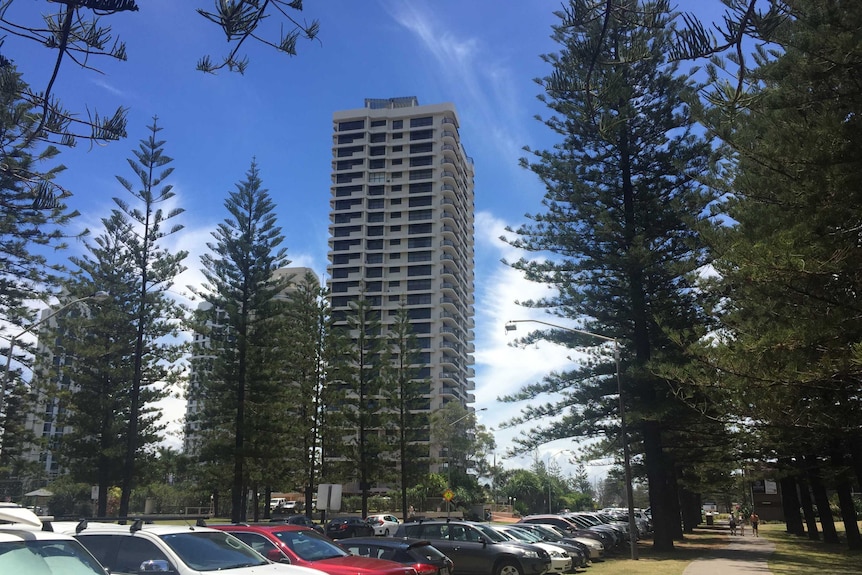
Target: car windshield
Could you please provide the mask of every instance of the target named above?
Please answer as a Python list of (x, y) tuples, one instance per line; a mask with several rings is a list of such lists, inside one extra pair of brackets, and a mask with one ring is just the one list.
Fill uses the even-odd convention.
[(541, 534), (545, 538), (551, 540), (557, 540), (563, 537), (564, 534), (552, 527), (549, 527), (537, 525), (533, 527), (534, 532)]
[(541, 537), (535, 535), (529, 532), (522, 529), (516, 528), (508, 528), (503, 531), (518, 540), (531, 543), (542, 541)]
[(178, 555), (183, 562), (193, 569), (204, 571), (213, 571), (268, 564), (267, 560), (235, 537), (227, 533), (214, 531), (190, 531), (179, 533), (162, 535), (161, 539)]
[(324, 537), (313, 531), (284, 531), (275, 531), (274, 534), (283, 542), (298, 556), (304, 560), (309, 561), (315, 561), (337, 557), (347, 556), (351, 554)]
[(510, 540), (510, 539), (494, 529), (486, 525), (477, 524), (473, 526), (480, 531), (490, 540), (494, 542), (502, 542)]
[(104, 575), (105, 571), (77, 541), (69, 540), (29, 540), (23, 541), (4, 542), (0, 543), (0, 573), (9, 574), (16, 573), (30, 575)]

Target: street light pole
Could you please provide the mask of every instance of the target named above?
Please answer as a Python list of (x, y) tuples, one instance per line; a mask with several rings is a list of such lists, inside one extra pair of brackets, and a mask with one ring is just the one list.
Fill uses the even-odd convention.
[(517, 330), (516, 323), (535, 323), (566, 331), (589, 336), (605, 341), (612, 342), (614, 347), (615, 368), (619, 400), (620, 422), (620, 429), (622, 438), (623, 456), (627, 501), (628, 499), (628, 514), (631, 560), (638, 560), (637, 537), (637, 528), (634, 516), (632, 477), (629, 446), (627, 431), (625, 406), (621, 380), (621, 363), (619, 341), (615, 338), (596, 333), (546, 322), (541, 320), (524, 319), (522, 320), (511, 320), (506, 323), (505, 328), (506, 332)]
[[(451, 431), (450, 433), (447, 448), (447, 488), (451, 490)], [(446, 424), (447, 427), (451, 429), (457, 423), (478, 412), (488, 410), (484, 407), (468, 413)], [(450, 516), (451, 508), (451, 501), (447, 500), (447, 520)]]
[(11, 365), (14, 349), (17, 342), (20, 338), (72, 306), (87, 300), (93, 299), (101, 301), (109, 297), (106, 292), (100, 291), (93, 294), (75, 299), (68, 302), (48, 315), (31, 324), (19, 333), (9, 338), (9, 346), (6, 359), (2, 391), (0, 394), (0, 414), (4, 414), (4, 426), (3, 433), (5, 433), (5, 402), (6, 396), (11, 387)]

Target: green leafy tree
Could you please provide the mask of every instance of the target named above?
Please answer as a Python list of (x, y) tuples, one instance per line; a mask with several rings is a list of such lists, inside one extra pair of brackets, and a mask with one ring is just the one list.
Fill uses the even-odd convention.
[(208, 349), (198, 349), (196, 371), (199, 377), (195, 398), (203, 403), (200, 420), (203, 439), (202, 458), (210, 456), (218, 468), (228, 456), (231, 473), (231, 520), (237, 522), (246, 520), (247, 460), (251, 449), (270, 441), (279, 446), (278, 438), (256, 435), (254, 410), (267, 400), (267, 394), (282, 383), (270, 362), (275, 351), (271, 344), (284, 303), (278, 297), (285, 283), (275, 276), (276, 269), (287, 266), (286, 249), (280, 247), (284, 239), (274, 213), (275, 206), (268, 191), (263, 187), (257, 164), (253, 161), (244, 181), (240, 182), (224, 203), (230, 216), (212, 233), (215, 241), (206, 244), (211, 252), (202, 256), (206, 283), (198, 293), (207, 304), (198, 310), (198, 324), (210, 326)]
[[(858, 150), (862, 137), (858, 119), (862, 101), (855, 63), (862, 55), (853, 31), (862, 23), (862, 7), (853, 3), (799, 1), (786, 5), (783, 22), (771, 30), (770, 39), (780, 50), (756, 53), (758, 67), (749, 70), (745, 98), (728, 101), (726, 88), (719, 83), (710, 94), (711, 108), (705, 120), (734, 153), (735, 163), (728, 195), (716, 211), (730, 222), (715, 233), (717, 277), (709, 289), (723, 298), (713, 310), (723, 325), (711, 345), (700, 350), (699, 357), (707, 358), (729, 392), (731, 412), (738, 421), (746, 421), (758, 440), (748, 455), (762, 461), (764, 452), (784, 462), (791, 458), (820, 473), (838, 494), (850, 548), (862, 548), (850, 485), (862, 481), (859, 397), (861, 376), (859, 346), (862, 328), (858, 321), (862, 252), (858, 240), (858, 214), (862, 199)], [(799, 474), (790, 463), (778, 472)]]
[[(154, 118), (148, 139), (141, 140), (134, 159), (127, 160), (137, 178), (137, 184), (118, 175), (117, 180), (132, 197), (133, 204), (118, 197), (112, 198), (117, 206), (105, 225), (117, 225), (124, 234), (122, 241), (134, 266), (134, 281), (126, 291), (134, 307), (130, 320), (135, 329), (135, 336), (131, 342), (133, 371), (129, 387), (129, 417), (119, 513), (122, 518), (127, 515), (136, 472), (135, 462), (139, 446), (140, 414), (145, 405), (144, 399), (157, 400), (159, 386), (170, 384), (175, 374), (168, 366), (176, 366), (184, 348), (169, 337), (177, 337), (184, 310), (167, 292), (177, 275), (185, 269), (182, 263), (187, 255), (186, 251), (171, 252), (163, 247), (164, 240), (183, 229), (181, 225), (168, 222), (183, 213), (184, 209), (171, 207), (165, 212), (160, 206), (171, 202), (175, 195), (170, 184), (164, 184), (174, 169), (166, 166), (173, 160), (164, 153), (164, 141), (156, 139), (160, 129)], [(142, 390), (149, 390), (146, 397), (142, 397)]]
[(372, 482), (389, 480), (391, 466), (382, 456), (392, 448), (385, 434), (384, 420), (388, 415), (388, 407), (384, 393), (382, 371), (386, 340), (381, 332), (380, 313), (367, 299), (361, 297), (351, 303), (344, 319), (351, 343), (347, 349), (343, 368), (337, 377), (343, 387), (342, 423), (343, 443), (340, 453), (346, 466), (342, 466), (342, 472), (358, 481), (361, 494), (363, 517), (368, 514), (368, 501)]
[[(105, 231), (87, 245), (87, 254), (70, 259), (76, 268), (74, 279), (66, 284), (69, 292), (81, 297), (103, 290), (111, 296), (108, 300), (86, 306), (87, 313), (73, 318), (71, 314), (59, 323), (56, 337), (46, 339), (61, 344), (51, 352), (62, 360), (44, 381), (44, 401), (58, 417), (57, 425), (62, 429), (68, 426), (55, 450), (57, 456), (74, 481), (99, 486), (96, 516), (107, 516), (108, 490), (122, 481), (129, 425), (130, 391), (134, 375), (134, 360), (136, 294), (129, 292), (136, 285), (137, 271), (126, 244), (128, 233), (126, 222), (117, 212), (103, 220)], [(160, 440), (163, 427), (158, 421), (158, 412), (147, 406), (164, 395), (145, 386), (141, 391), (140, 420), (137, 425), (136, 456)]]
[(292, 473), (286, 475), (290, 480), (289, 486), (301, 486), (305, 497), (305, 511), (309, 516), (313, 507), (314, 487), (320, 482), (322, 438), (324, 422), (324, 398), (328, 360), (327, 355), (328, 340), (331, 328), (331, 318), (324, 288), (314, 274), (309, 273), (297, 279), (286, 295), (287, 300), (284, 315), (284, 343), (280, 351), (285, 371), (284, 384), (288, 391), (283, 417), (297, 423), (297, 428), (290, 438), (292, 455), (289, 460)]
[[(41, 11), (11, 10), (12, 3), (17, 9), (23, 3), (3, 0), (0, 4), (0, 30), (13, 37), (35, 42), (53, 52), (52, 70), (45, 87), (39, 91), (25, 91), (25, 98), (38, 113), (36, 122), (24, 137), (27, 143), (55, 140), (65, 145), (73, 146), (76, 139), (82, 137), (94, 142), (107, 142), (126, 137), (127, 109), (120, 107), (109, 116), (102, 116), (95, 112), (76, 114), (65, 109), (56, 96), (56, 88), (64, 62), (95, 70), (99, 58), (126, 61), (128, 56), (125, 45), (103, 21), (115, 15), (140, 10), (136, 0), (65, 0), (59, 3), (48, 0)], [(201, 57), (197, 65), (198, 70), (213, 73), (221, 69), (244, 72), (250, 61), (241, 51), (253, 41), (291, 56), (296, 55), (298, 39), (315, 39), (319, 30), (318, 21), (302, 22), (291, 14), (303, 10), (302, 0), (214, 0), (213, 11), (197, 8), (198, 14), (221, 30), (230, 49), (220, 62), (214, 63), (210, 56)], [(8, 48), (0, 52), (0, 67), (7, 67), (15, 57)], [(281, 20), (280, 32), (274, 33), (264, 24), (272, 20)]]
[(428, 466), (428, 452), (421, 440), (428, 434), (427, 403), (423, 396), (430, 382), (418, 378), (420, 349), (412, 327), (406, 306), (403, 299), (393, 322), (389, 327), (388, 339), (383, 368), (386, 380), (384, 387), (390, 412), (395, 416), (390, 418), (390, 424), (396, 435), (395, 442), (396, 460), (398, 464), (402, 515), (406, 521), (408, 512), (408, 488), (419, 480), (423, 474), (420, 470)]
[[(668, 551), (681, 531), (674, 516), (676, 491), (674, 465), (665, 448), (670, 425), (689, 427), (685, 410), (669, 392), (668, 382), (655, 374), (652, 365), (682, 361), (683, 355), (671, 337), (694, 339), (691, 327), (709, 325), (697, 302), (694, 274), (709, 260), (698, 230), (714, 194), (696, 180), (709, 172), (712, 154), (709, 142), (694, 134), (694, 121), (685, 102), (694, 98), (694, 84), (665, 58), (671, 40), (669, 2), (613, 1), (610, 11), (584, 0), (571, 0), (558, 15), (561, 22), (552, 28), (561, 53), (544, 56), (554, 71), (539, 82), (547, 92), (542, 98), (553, 114), (543, 121), (561, 140), (549, 151), (533, 151), (522, 163), (538, 175), (546, 187), (543, 212), (527, 216), (534, 222), (516, 229), (511, 245), (543, 256), (511, 263), (532, 280), (557, 287), (556, 295), (521, 304), (577, 321), (579, 329), (617, 339), (621, 347), (622, 393), (629, 410), (630, 430), (642, 445), (655, 523), (654, 548)], [(548, 339), (586, 352), (588, 360), (579, 368), (550, 375), (503, 400), (531, 402), (511, 424), (537, 423), (515, 447), (525, 453), (548, 441), (571, 437), (604, 439), (603, 449), (615, 451), (622, 444), (619, 425), (616, 367), (611, 349), (601, 340), (585, 334), (553, 329), (531, 334), (525, 340)], [(546, 394), (552, 398), (546, 404), (535, 401)]]
[[(55, 292), (61, 267), (49, 264), (45, 253), (67, 247), (63, 229), (78, 213), (69, 210), (64, 202), (68, 194), (52, 184), (55, 176), (63, 170), (63, 166), (45, 167), (56, 159), (59, 150), (52, 146), (40, 150), (28, 135), (38, 128), (37, 111), (25, 96), (29, 88), (15, 68), (9, 63), (0, 67), (0, 316), (5, 320), (0, 327), (3, 357), (8, 359), (10, 341), (35, 321), (36, 313), (30, 302), (48, 302)], [(29, 440), (24, 433), (25, 423), (22, 418), (29, 412), (24, 403), (28, 396), (22, 383), (20, 365), (29, 365), (30, 349), (26, 342), (15, 340), (8, 376), (0, 389), (0, 429), (3, 433), (0, 454), (0, 474), (8, 473), (13, 453), (19, 452)]]

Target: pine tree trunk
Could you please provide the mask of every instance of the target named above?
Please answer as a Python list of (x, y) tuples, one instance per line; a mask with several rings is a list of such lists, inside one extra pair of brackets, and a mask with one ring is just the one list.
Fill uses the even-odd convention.
[(798, 492), (799, 498), (808, 532), (808, 536), (809, 540), (820, 541), (820, 533), (813, 507), (809, 485), (802, 473), (802, 469), (800, 469), (800, 473), (798, 477), (797, 482), (799, 488)]
[(854, 502), (852, 495), (852, 486), (849, 477), (849, 470), (845, 465), (843, 451), (838, 441), (834, 443), (830, 461), (836, 472), (836, 491), (838, 495), (842, 518), (845, 528), (845, 533), (849, 549), (854, 550), (862, 549), (862, 544)]
[(814, 457), (809, 456), (805, 458), (809, 466), (808, 469), (809, 479), (824, 536), (824, 542), (836, 544), (840, 542), (837, 533), (832, 516), (827, 493), (820, 476), (819, 463)]
[[(780, 480), (781, 498), (785, 518), (786, 532), (801, 536), (805, 534), (805, 530), (800, 510), (800, 503), (798, 497), (795, 475), (787, 475)], [(790, 469), (790, 462), (786, 460), (779, 460), (779, 464), (785, 469)]]
[(674, 547), (673, 534), (675, 532), (674, 523), (679, 523), (679, 516), (674, 517), (672, 510), (673, 506), (669, 500), (675, 497), (667, 484), (660, 434), (660, 425), (656, 422), (644, 422), (643, 427), (643, 436), (645, 459), (649, 484), (649, 492), (650, 502), (654, 523), (653, 548), (657, 551), (672, 551)]

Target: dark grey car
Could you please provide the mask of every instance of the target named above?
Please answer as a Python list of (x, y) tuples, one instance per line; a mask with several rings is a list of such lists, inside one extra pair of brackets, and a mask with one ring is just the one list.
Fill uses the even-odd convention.
[(395, 534), (395, 538), (406, 537), (427, 540), (454, 562), (454, 574), (459, 575), (540, 575), (549, 570), (551, 562), (550, 557), (545, 550), (533, 545), (509, 540), (486, 524), (463, 521), (433, 520), (401, 524)]

